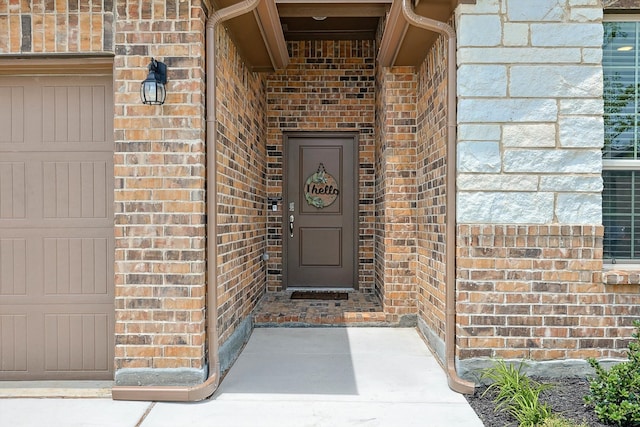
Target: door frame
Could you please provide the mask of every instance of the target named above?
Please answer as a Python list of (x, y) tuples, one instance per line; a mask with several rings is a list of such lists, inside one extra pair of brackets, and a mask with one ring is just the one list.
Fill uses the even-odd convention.
[[(353, 152), (354, 184), (355, 188), (353, 201), (354, 215), (353, 238), (355, 243), (353, 249), (354, 262), (353, 269), (353, 290), (359, 289), (359, 246), (360, 248), (359, 235), (360, 226), (359, 219), (359, 201), (360, 197), (359, 178), (359, 132), (355, 131), (283, 131), (283, 184), (282, 188), (283, 198), (281, 223), (282, 229), (282, 286), (283, 290), (289, 289), (288, 284), (288, 262), (289, 240), (287, 236), (289, 210), (288, 177), (290, 138), (320, 138), (324, 139), (331, 138), (350, 138), (354, 141), (352, 148)], [(331, 288), (322, 288), (322, 290), (331, 290)], [(314, 288), (305, 288), (305, 290), (313, 290)], [(350, 288), (339, 288), (343, 290)]]

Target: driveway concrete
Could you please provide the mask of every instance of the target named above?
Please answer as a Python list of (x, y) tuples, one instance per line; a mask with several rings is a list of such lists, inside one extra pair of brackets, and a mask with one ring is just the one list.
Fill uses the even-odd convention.
[(247, 345), (211, 399), (197, 403), (116, 402), (103, 399), (0, 399), (0, 426), (90, 427), (94, 426), (171, 427), (189, 426), (256, 427), (350, 426), (437, 427), (482, 427), (482, 423), (463, 397), (448, 388), (444, 373), (414, 328), (256, 328)]

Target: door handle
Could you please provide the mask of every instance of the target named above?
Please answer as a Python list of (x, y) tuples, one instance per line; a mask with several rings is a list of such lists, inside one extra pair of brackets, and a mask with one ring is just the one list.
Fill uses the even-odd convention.
[(294, 230), (294, 215), (290, 215), (289, 220), (289, 224), (290, 238), (293, 238), (294, 236), (293, 232)]

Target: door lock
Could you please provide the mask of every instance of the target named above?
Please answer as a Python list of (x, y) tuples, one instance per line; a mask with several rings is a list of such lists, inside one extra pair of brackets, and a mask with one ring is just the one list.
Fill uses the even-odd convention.
[(290, 238), (293, 238), (294, 236), (293, 232), (294, 230), (294, 215), (290, 215), (289, 220), (289, 224)]

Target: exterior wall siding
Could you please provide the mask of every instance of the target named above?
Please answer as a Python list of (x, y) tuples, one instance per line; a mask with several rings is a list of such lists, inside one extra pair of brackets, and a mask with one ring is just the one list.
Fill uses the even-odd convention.
[(605, 287), (602, 283), (602, 226), (541, 225), (460, 225), (459, 230), (459, 266), (458, 295), (459, 320), (462, 331), (460, 358), (488, 357), (525, 358), (540, 360), (624, 357), (630, 335), (633, 318), (640, 314), (637, 306), (629, 306), (638, 296), (627, 295), (623, 287)]
[(417, 312), (416, 293), (416, 213), (415, 209), (416, 183), (416, 95), (417, 78), (414, 67), (396, 67), (379, 71), (378, 106), (378, 133), (376, 151), (376, 209), (377, 213), (376, 234), (376, 287), (379, 291), (388, 322), (397, 322), (407, 315), (415, 316)]
[[(359, 289), (364, 292), (372, 292), (374, 287), (373, 273), (374, 185), (374, 106), (375, 99), (374, 80), (374, 43), (370, 41), (288, 41), (290, 64), (287, 69), (270, 74), (267, 78), (267, 151), (268, 173), (267, 191), (269, 197), (283, 197), (283, 131), (359, 131), (359, 189), (359, 246), (358, 250), (359, 276)], [(283, 267), (282, 250), (282, 224), (283, 206), (280, 202), (278, 212), (268, 211), (268, 252), (270, 257), (268, 265), (267, 291), (282, 291), (282, 271)]]
[(523, 0), (479, 0), (476, 5), (462, 5), (457, 9), (459, 82), (458, 195), (458, 301), (458, 355), (464, 366), (474, 366), (474, 359), (496, 357), (543, 360), (622, 357), (632, 330), (631, 322), (639, 317), (640, 292), (637, 287), (604, 285), (607, 280), (618, 282), (617, 278), (603, 273), (602, 250), (603, 231), (601, 213), (603, 120), (601, 52), (602, 36), (602, 6), (599, 1), (574, 0), (530, 2)]
[[(376, 69), (374, 41), (289, 41), (290, 67), (266, 76), (249, 71), (224, 27), (217, 28), (218, 106), (218, 322), (221, 345), (243, 324), (265, 292), (282, 290), (282, 203), (276, 213), (267, 208), (267, 197), (283, 196), (283, 131), (359, 131), (359, 288), (379, 295), (390, 323), (416, 314), (437, 337), (444, 340), (444, 282), (445, 170), (455, 160), (458, 168), (457, 289), (457, 356), (465, 367), (495, 357), (547, 360), (623, 357), (635, 319), (640, 319), (640, 274), (606, 269), (602, 261), (601, 189), (602, 99), (602, 1), (596, 0), (479, 0), (458, 6), (458, 159), (446, 159), (446, 133), (444, 44), (437, 42), (421, 66)], [(114, 55), (114, 95), (116, 380), (120, 384), (153, 383), (154, 372), (165, 372), (170, 383), (197, 383), (206, 377), (205, 308), (206, 290), (205, 27), (208, 2), (193, 0), (157, 3), (127, 0), (77, 1), (13, 1), (0, 3), (0, 54), (7, 56), (38, 54)], [(138, 92), (151, 56), (169, 66), (168, 99), (164, 106), (141, 106)], [(630, 7), (632, 1), (606, 1), (612, 7)]]
[(232, 41), (225, 30), (218, 29), (217, 54), (218, 152), (218, 323), (220, 344), (224, 343), (236, 329), (251, 313), (266, 290), (266, 263), (261, 259), (266, 250), (267, 217), (266, 182), (266, 75), (251, 72), (244, 63)]
[(387, 133), (386, 120), (388, 105), (383, 99), (382, 88), (387, 86), (387, 78), (389, 74), (379, 67), (376, 71), (376, 94), (375, 137), (375, 238), (375, 262), (374, 266), (375, 276), (375, 290), (378, 297), (382, 300), (384, 296), (385, 289), (384, 285), (386, 262), (384, 255), (386, 251), (386, 231), (383, 225), (387, 223), (386, 211), (386, 192), (387, 194), (386, 175), (381, 172), (386, 169), (386, 157), (382, 155), (385, 149), (384, 142), (387, 138)]
[(445, 339), (445, 317), (446, 229), (446, 170), (449, 165), (447, 156), (446, 65), (446, 49), (444, 39), (440, 37), (418, 70), (417, 105), (417, 203), (416, 210), (417, 232), (417, 300), (419, 317), (433, 333), (443, 340)]
[(601, 147), (603, 142), (601, 46), (602, 42), (602, 9), (595, 4), (589, 6), (583, 1), (545, 1), (532, 4), (521, 0), (484, 1), (474, 7), (469, 5), (461, 6), (457, 24), (459, 29), (459, 139), (458, 150), (459, 192), (458, 223), (601, 224)]
[[(205, 341), (206, 253), (205, 110), (204, 34), (208, 7), (199, 0), (161, 3), (107, 0), (99, 2), (3, 2), (0, 6), (0, 54), (75, 53), (82, 55), (114, 55), (115, 225), (116, 248), (115, 283), (115, 362), (117, 384), (149, 384), (164, 376), (161, 381), (176, 384), (201, 382), (206, 375)], [(224, 27), (216, 31), (218, 78), (218, 266), (219, 342), (223, 344), (249, 315), (264, 292), (266, 267), (261, 257), (265, 250), (266, 210), (265, 78), (246, 67)], [(168, 65), (167, 101), (163, 106), (145, 106), (140, 103), (139, 86), (147, 74), (147, 66), (152, 56)]]
[[(145, 377), (146, 370), (183, 369), (182, 376), (167, 381), (190, 383), (200, 382), (206, 375), (205, 356), (205, 208), (204, 29), (207, 12), (198, 0), (178, 3), (157, 4), (120, 1), (116, 4), (114, 77), (115, 101), (115, 153), (116, 317), (116, 382), (121, 385), (154, 382), (153, 375)], [(163, 106), (141, 105), (139, 91), (140, 82), (145, 79), (150, 56), (166, 63), (168, 68), (167, 99)]]
[(98, 53), (113, 52), (113, 45), (114, 2), (110, 0), (92, 2), (75, 0), (65, 1), (31, 0), (33, 1), (4, 1), (0, 3), (0, 54), (68, 53)]
[[(151, 16), (144, 15), (144, 9), (131, 19), (118, 19), (116, 29), (116, 87), (121, 87), (116, 96), (116, 229), (117, 243), (116, 306), (117, 318), (116, 379), (118, 383), (151, 382), (156, 374), (148, 374), (145, 369), (174, 369), (165, 373), (165, 381), (188, 383), (202, 381), (206, 375), (205, 355), (206, 241), (205, 123), (204, 34), (207, 10), (195, 0), (187, 8), (182, 1), (176, 14), (154, 8)], [(266, 224), (266, 199), (265, 90), (264, 77), (248, 70), (223, 25), (216, 29), (218, 185), (218, 341), (224, 343), (254, 308), (265, 289), (265, 265), (261, 258), (265, 248)], [(138, 91), (150, 56), (163, 60), (168, 66), (167, 102), (157, 107), (140, 105)], [(147, 31), (161, 34), (164, 42), (157, 44)], [(119, 17), (130, 16), (128, 9), (119, 3)]]

